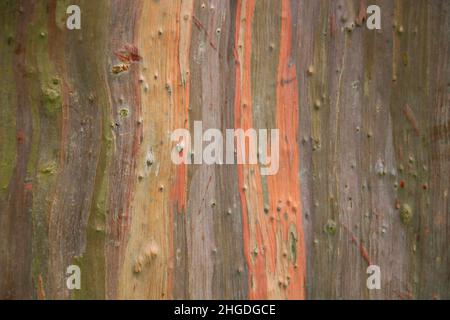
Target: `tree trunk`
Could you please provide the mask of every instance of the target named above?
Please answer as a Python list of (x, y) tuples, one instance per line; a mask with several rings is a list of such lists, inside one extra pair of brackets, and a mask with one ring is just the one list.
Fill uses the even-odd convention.
[[(0, 8), (0, 299), (443, 299), (450, 299), (450, 152), (449, 56), (450, 1), (391, 1), (239, 0), (235, 1), (67, 0), (30, 1), (2, 0)], [(175, 164), (171, 157), (175, 152), (190, 158), (202, 157), (170, 139), (175, 129), (189, 129), (193, 145), (197, 121), (201, 121), (203, 131), (217, 129), (225, 135), (226, 129), (279, 129), (279, 164), (276, 174), (263, 175), (261, 164)], [(370, 3), (381, 7), (381, 30), (368, 30), (366, 8)], [(67, 29), (67, 6), (74, 4), (81, 8), (81, 29)], [(381, 288), (372, 290), (367, 287), (368, 265), (380, 266)], [(68, 266), (77, 265), (81, 271), (81, 289), (68, 289)]]

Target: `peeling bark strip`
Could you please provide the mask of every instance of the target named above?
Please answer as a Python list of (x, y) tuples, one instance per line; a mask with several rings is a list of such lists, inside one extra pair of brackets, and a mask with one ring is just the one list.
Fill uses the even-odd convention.
[[(368, 1), (252, 0), (225, 1), (181, 0), (167, 1), (133, 0), (21, 1), (3, 0), (0, 5), (0, 299), (374, 299), (450, 299), (450, 136), (449, 1), (376, 0), (381, 10), (381, 30), (369, 30), (366, 26)], [(202, 121), (203, 129), (279, 129), (279, 173), (264, 177), (258, 164), (220, 165), (173, 165), (171, 132), (182, 127), (193, 133), (195, 121)], [(381, 290), (369, 290), (366, 285), (368, 265), (378, 265), (381, 272)], [(66, 27), (68, 5), (80, 6), (82, 28), (70, 30)], [(81, 269), (81, 289), (68, 290), (66, 270), (72, 264)]]

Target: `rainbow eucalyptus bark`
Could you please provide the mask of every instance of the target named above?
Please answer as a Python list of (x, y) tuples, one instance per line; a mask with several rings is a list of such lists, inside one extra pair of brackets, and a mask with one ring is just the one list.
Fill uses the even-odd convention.
[[(112, 0), (40, 1), (2, 0), (0, 10), (0, 298), (5, 299), (361, 299), (450, 299), (450, 217), (449, 54), (450, 1), (336, 1), (176, 0), (172, 1)], [(279, 130), (279, 150), (269, 142), (268, 149), (278, 155), (276, 174), (264, 175), (259, 151), (257, 161), (235, 164), (172, 162), (172, 150), (192, 159), (202, 155), (190, 154), (170, 138), (180, 128), (194, 137), (195, 122), (202, 121), (203, 130)], [(378, 5), (381, 15), (381, 29), (367, 28), (367, 5)], [(380, 270), (380, 290), (367, 285), (368, 270)], [(228, 153), (228, 160), (248, 150), (244, 141), (242, 149)], [(74, 18), (80, 8), (80, 22)]]

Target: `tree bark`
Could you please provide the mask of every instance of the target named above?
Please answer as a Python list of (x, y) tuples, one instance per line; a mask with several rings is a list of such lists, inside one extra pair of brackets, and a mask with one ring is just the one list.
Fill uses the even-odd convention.
[[(199, 1), (195, 0), (154, 1), (148, 0), (45, 1), (5, 0), (0, 2), (0, 279), (0, 299), (450, 299), (450, 142), (449, 65), (450, 1), (364, 0)], [(169, 134), (179, 128), (188, 129), (194, 138), (195, 121), (202, 121), (203, 131), (215, 127), (225, 134), (225, 129), (279, 129), (279, 168), (276, 175), (261, 175), (259, 164), (220, 165), (196, 164), (175, 165), (170, 158), (174, 145)], [(368, 30), (366, 8), (370, 3), (381, 7), (381, 30)], [(66, 287), (67, 267), (74, 264), (81, 268), (81, 289), (72, 291)], [(68, 30), (66, 8), (73, 3), (81, 8), (81, 30)], [(368, 265), (381, 267), (381, 290), (370, 290), (366, 287)]]

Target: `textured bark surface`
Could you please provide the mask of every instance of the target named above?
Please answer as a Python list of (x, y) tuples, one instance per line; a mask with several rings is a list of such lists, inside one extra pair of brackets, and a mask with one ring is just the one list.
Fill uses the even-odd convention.
[[(450, 1), (252, 0), (223, 1), (85, 0), (1, 0), (0, 11), (0, 299), (354, 299), (450, 299), (450, 67)], [(173, 165), (170, 132), (179, 128), (192, 129), (200, 119), (204, 128), (280, 129), (280, 163), (277, 175), (261, 176), (259, 165)], [(372, 3), (381, 7), (382, 30), (366, 29), (366, 7)], [(81, 7), (81, 30), (66, 29), (66, 8), (72, 3)], [(74, 264), (81, 267), (81, 290), (66, 289), (67, 267)], [(366, 268), (372, 264), (381, 267), (381, 290), (368, 290)], [(124, 65), (117, 52), (131, 50), (135, 54), (133, 63)]]

